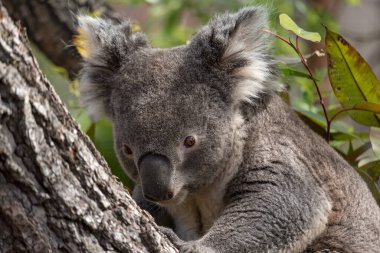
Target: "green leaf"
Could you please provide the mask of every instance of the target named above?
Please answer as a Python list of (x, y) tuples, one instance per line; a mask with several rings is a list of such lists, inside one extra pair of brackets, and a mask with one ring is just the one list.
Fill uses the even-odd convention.
[[(302, 114), (309, 119), (323, 128), (326, 129), (326, 121), (324, 116), (317, 113), (312, 112), (301, 108), (296, 108), (297, 112), (297, 113)], [(353, 135), (352, 130), (349, 126), (342, 121), (333, 121), (331, 125), (331, 132), (339, 132), (347, 134)]]
[[(351, 126), (342, 121), (333, 121), (331, 127), (331, 134), (330, 136), (332, 141), (344, 141), (361, 138), (362, 139), (369, 139), (368, 133), (360, 132), (354, 132)], [(313, 111), (303, 109), (299, 107), (295, 108), (297, 114), (302, 120), (306, 124), (318, 134), (324, 138), (326, 137), (326, 122), (324, 116), (320, 114), (312, 112)]]
[(350, 164), (355, 164), (359, 156), (360, 156), (370, 149), (371, 149), (371, 144), (372, 143), (369, 142), (365, 143), (356, 149), (354, 150), (353, 151), (351, 146), (351, 149), (346, 157), (346, 160), (350, 162)]
[(365, 171), (367, 175), (369, 175), (373, 180), (373, 181), (377, 182), (380, 178), (380, 160), (376, 160), (378, 161), (373, 161), (366, 164), (360, 167), (359, 170)]
[[(328, 60), (328, 70), (329, 78), (335, 94), (338, 100), (344, 108), (348, 108), (357, 106), (358, 109), (366, 110), (370, 112), (355, 111), (355, 110), (349, 112), (350, 117), (359, 123), (370, 126), (380, 126), (380, 118), (373, 113), (378, 111), (376, 104), (380, 104), (380, 84), (371, 68), (358, 52), (340, 35), (331, 31), (326, 28), (326, 45)], [(362, 103), (364, 102), (369, 102), (374, 104)]]
[(335, 132), (337, 133), (331, 133), (330, 136), (331, 140), (341, 141), (345, 141), (352, 140), (359, 138), (364, 139), (368, 139), (368, 133), (361, 132), (357, 132), (351, 133), (350, 134), (339, 132)]
[(94, 142), (95, 140), (96, 124), (94, 123), (92, 123), (89, 128), (86, 132), (86, 133), (90, 139)]
[(312, 80), (318, 81), (317, 79), (313, 78), (308, 74), (300, 71), (288, 68), (280, 68), (280, 70), (284, 76), (288, 77), (289, 76), (293, 76), (305, 78)]
[(354, 151), (352, 142), (350, 139), (349, 143), (348, 154), (350, 154)]
[(319, 42), (321, 41), (321, 37), (319, 33), (306, 31), (301, 28), (286, 14), (280, 14), (279, 19), (280, 25), (287, 30), (291, 31), (292, 32), (298, 36), (306, 40), (308, 40), (314, 42)]
[(352, 107), (359, 110), (361, 110), (371, 112), (378, 114), (380, 114), (380, 104), (369, 102), (359, 102)]

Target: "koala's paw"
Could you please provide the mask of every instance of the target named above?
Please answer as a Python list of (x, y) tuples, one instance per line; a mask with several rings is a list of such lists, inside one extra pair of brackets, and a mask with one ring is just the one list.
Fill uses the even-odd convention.
[(166, 227), (160, 226), (160, 230), (163, 234), (167, 236), (168, 238), (179, 251), (181, 253), (215, 253), (217, 252), (208, 247), (204, 246), (199, 243), (199, 241), (190, 241), (188, 242), (184, 241), (178, 237), (172, 229)]
[(178, 237), (172, 229), (163, 226), (159, 226), (160, 231), (171, 241), (174, 246), (179, 249), (181, 246), (185, 244), (185, 241), (184, 241)]
[(202, 245), (197, 241), (191, 241), (193, 242), (188, 242), (183, 245), (179, 249), (180, 253), (215, 253), (217, 252), (208, 247)]

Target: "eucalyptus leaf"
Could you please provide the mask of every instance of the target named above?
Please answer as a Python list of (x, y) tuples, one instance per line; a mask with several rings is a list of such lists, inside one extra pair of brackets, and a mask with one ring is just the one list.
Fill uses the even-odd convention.
[(360, 102), (354, 105), (353, 108), (360, 110), (371, 112), (378, 114), (380, 114), (380, 104), (368, 102), (364, 101), (365, 102)]
[(300, 71), (288, 68), (280, 68), (281, 73), (285, 76), (288, 77), (288, 76), (292, 76), (306, 78), (312, 80), (318, 81), (318, 80), (312, 77), (308, 74)]
[[(300, 108), (296, 108), (297, 112), (298, 113), (303, 115), (308, 118), (315, 123), (322, 127), (322, 128), (326, 129), (326, 121), (324, 116), (320, 114), (316, 113)], [(352, 129), (352, 128), (342, 121), (333, 121), (331, 125), (331, 133), (339, 132), (347, 134), (354, 136)]]
[(355, 108), (368, 111), (366, 112), (355, 110), (349, 112), (350, 117), (354, 120), (362, 124), (370, 126), (380, 126), (380, 119), (378, 114), (371, 113), (380, 111), (376, 104), (380, 104), (380, 84), (372, 69), (357, 51), (354, 47), (353, 47), (340, 35), (331, 31), (326, 28), (326, 48), (328, 59), (328, 75), (336, 97), (342, 106), (346, 108)]
[(347, 160), (352, 164), (356, 162), (358, 158), (371, 148), (371, 143), (369, 142), (367, 142), (365, 143), (356, 149), (349, 152), (347, 156), (346, 155), (346, 160)]
[(287, 30), (291, 31), (292, 32), (298, 36), (306, 40), (308, 40), (314, 42), (319, 42), (321, 41), (321, 37), (319, 33), (306, 31), (298, 26), (287, 14), (280, 14), (279, 19), (280, 25)]
[(86, 132), (87, 135), (94, 143), (95, 139), (96, 127), (96, 123), (92, 123), (89, 128)]

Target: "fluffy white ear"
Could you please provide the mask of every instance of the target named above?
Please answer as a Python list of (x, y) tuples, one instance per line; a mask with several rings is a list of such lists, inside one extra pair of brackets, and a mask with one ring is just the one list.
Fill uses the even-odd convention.
[(94, 18), (86, 16), (80, 16), (78, 19), (78, 36), (73, 40), (83, 58), (83, 68), (80, 75), (80, 88), (81, 100), (93, 119), (97, 119), (104, 115), (112, 117), (112, 113), (110, 109), (110, 99), (114, 75), (121, 65), (128, 57), (130, 53), (149, 46), (145, 34), (141, 33), (133, 33), (129, 22), (125, 22), (120, 24), (113, 24), (109, 21), (99, 18)]
[(92, 58), (99, 53), (105, 43), (104, 38), (106, 38), (106, 34), (103, 34), (107, 31), (107, 27), (111, 27), (111, 24), (102, 19), (98, 18), (94, 18), (86, 16), (78, 16), (78, 25), (77, 32), (78, 30), (78, 35), (74, 37), (73, 41), (82, 57), (87, 61), (91, 61), (91, 57)]
[(208, 64), (212, 64), (222, 69), (239, 80), (233, 88), (233, 100), (237, 102), (242, 101), (250, 102), (262, 92), (269, 90), (278, 89), (281, 87), (273, 81), (276, 72), (270, 52), (270, 42), (269, 35), (263, 30), (267, 28), (267, 15), (265, 10), (260, 7), (249, 7), (241, 9), (239, 12), (233, 14), (227, 13), (217, 16), (197, 34), (192, 42), (192, 46), (201, 48), (202, 56), (207, 58)]

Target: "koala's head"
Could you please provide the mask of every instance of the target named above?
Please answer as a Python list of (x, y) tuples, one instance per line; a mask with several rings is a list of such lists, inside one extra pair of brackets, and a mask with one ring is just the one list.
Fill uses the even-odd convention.
[(225, 14), (217, 16), (198, 32), (187, 45), (168, 49), (152, 49), (143, 33), (133, 33), (129, 22), (115, 25), (99, 18), (79, 17), (79, 26), (84, 36), (87, 52), (81, 77), (80, 89), (83, 102), (93, 117), (107, 116), (113, 121), (116, 152), (127, 174), (137, 183), (141, 185), (145, 199), (163, 203), (179, 202), (186, 196), (210, 184), (228, 168), (228, 163), (233, 152), (235, 134), (244, 123), (240, 111), (242, 103), (253, 103), (261, 93), (275, 88), (273, 80), (273, 69), (268, 49), (269, 44), (268, 35), (262, 30), (266, 28), (266, 15), (262, 8), (245, 8), (234, 14)]

